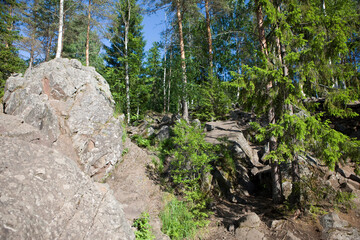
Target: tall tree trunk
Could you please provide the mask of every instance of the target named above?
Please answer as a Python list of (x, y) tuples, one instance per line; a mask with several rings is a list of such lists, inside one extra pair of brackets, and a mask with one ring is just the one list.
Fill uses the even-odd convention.
[(88, 20), (87, 29), (86, 46), (86, 66), (89, 66), (89, 58), (90, 42), (90, 32), (91, 16), (91, 0), (89, 0), (88, 7)]
[[(282, 193), (281, 178), (281, 174), (278, 161), (272, 160), (270, 165), (271, 165), (272, 190), (272, 198), (274, 203), (278, 203), (282, 202)], [(261, 4), (260, 5), (259, 0), (255, 0), (256, 14), (257, 20), (257, 24), (259, 36), (258, 35), (261, 50), (264, 55), (268, 58), (267, 44), (265, 34), (263, 15)], [(275, 109), (272, 102), (270, 104), (270, 108), (268, 112), (268, 123), (276, 123)], [(275, 151), (277, 148), (277, 139), (272, 135), (269, 141), (269, 151)], [(267, 85), (267, 91), (269, 95), (273, 85), (271, 80)]]
[(35, 45), (34, 47), (35, 43), (35, 31), (33, 28), (31, 35), (31, 41), (30, 52), (29, 67), (31, 69), (33, 65), (34, 59), (34, 53), (35, 49), (34, 51)]
[(53, 38), (50, 33), (50, 27), (49, 25), (48, 34), (48, 39), (46, 51), (45, 61), (49, 61), (50, 60), (50, 56), (52, 41)]
[[(240, 82), (239, 84), (240, 78), (238, 81), (237, 93), (236, 96), (237, 101), (239, 101), (240, 97)], [(239, 65), (238, 70), (238, 74), (240, 75), (241, 74), (241, 70)]]
[(165, 114), (166, 110), (166, 69), (167, 71), (166, 64), (166, 48), (165, 46), (164, 61), (164, 67), (163, 82), (163, 111)]
[(168, 92), (167, 107), (167, 112), (170, 112), (170, 102), (171, 90), (171, 86), (172, 70), (171, 66), (172, 60), (172, 49), (170, 49), (170, 64), (169, 71), (168, 86)]
[(125, 59), (125, 75), (126, 93), (126, 97), (127, 115), (127, 122), (129, 125), (130, 121), (130, 92), (129, 73), (128, 53), (128, 38), (130, 20), (131, 12), (131, 6), (129, 0), (128, 3), (128, 17), (126, 21), (125, 22), (124, 44), (125, 52), (124, 51)]
[(265, 36), (264, 23), (262, 9), (261, 5), (259, 4), (259, 0), (255, 0), (256, 12), (257, 21), (259, 36), (260, 47), (262, 52), (267, 56), (268, 55), (266, 39)]
[(181, 55), (181, 62), (182, 74), (183, 88), (182, 107), (182, 116), (184, 120), (188, 122), (189, 121), (188, 112), (187, 93), (186, 89), (187, 85), (186, 66), (185, 50), (184, 45), (183, 31), (182, 22), (182, 18), (180, 8), (181, 8), (180, 1), (181, 0), (177, 0), (176, 3), (177, 12), (177, 16), (179, 32), (180, 49)]
[(210, 72), (209, 72), (212, 76), (213, 66), (213, 53), (212, 42), (211, 25), (210, 19), (209, 4), (209, 0), (205, 0), (205, 4), (206, 18), (207, 36), (208, 40), (208, 48), (209, 60)]
[(300, 207), (301, 195), (300, 176), (300, 168), (299, 163), (298, 154), (295, 154), (292, 163), (292, 190), (290, 198), (291, 203), (295, 205), (296, 206)]
[(60, 58), (61, 56), (62, 47), (63, 29), (64, 10), (64, 0), (60, 0), (60, 5), (59, 22), (59, 27), (58, 38), (58, 42), (56, 54), (56, 58)]
[[(166, 110), (166, 73), (167, 69), (166, 65), (167, 51), (167, 27), (166, 30), (165, 39), (164, 56), (164, 66), (163, 83), (163, 111), (165, 114)], [(167, 16), (165, 12), (165, 25), (167, 22)]]

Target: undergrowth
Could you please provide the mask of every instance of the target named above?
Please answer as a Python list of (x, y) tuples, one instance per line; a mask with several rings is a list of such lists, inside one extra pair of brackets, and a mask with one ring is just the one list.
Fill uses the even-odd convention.
[(140, 147), (149, 148), (151, 144), (151, 140), (143, 137), (140, 135), (134, 135), (130, 138), (135, 141), (136, 141), (136, 144)]
[(197, 221), (193, 213), (189, 210), (189, 206), (186, 202), (177, 200), (175, 197), (174, 199), (167, 203), (164, 209), (161, 213), (160, 216), (162, 223), (162, 232), (168, 235), (171, 239), (176, 240), (185, 239), (189, 239), (193, 238), (196, 233), (197, 229), (201, 225), (201, 221)]
[(139, 240), (151, 240), (155, 239), (155, 235), (152, 233), (152, 229), (150, 224), (149, 223), (149, 214), (145, 212), (143, 212), (140, 217), (140, 218), (134, 220), (133, 227), (137, 228), (136, 229), (135, 234), (136, 239)]

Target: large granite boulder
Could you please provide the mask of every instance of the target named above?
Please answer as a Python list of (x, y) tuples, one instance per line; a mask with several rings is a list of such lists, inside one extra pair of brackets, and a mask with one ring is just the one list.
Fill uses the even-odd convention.
[(106, 184), (96, 183), (87, 175), (83, 173), (75, 162), (64, 154), (50, 147), (52, 143), (45, 134), (33, 126), (27, 124), (20, 118), (15, 116), (0, 114), (0, 184), (1, 188), (0, 197), (0, 239), (7, 239), (133, 239), (134, 235), (124, 215), (121, 204), (117, 202)]
[(110, 91), (109, 86), (103, 77), (96, 72), (94, 68), (82, 66), (78, 60), (56, 59), (27, 70), (23, 78), (21, 75), (11, 77), (7, 80), (3, 100), (5, 114), (18, 115), (27, 123), (40, 130), (51, 143), (52, 147), (69, 157), (76, 160), (85, 173), (97, 180), (103, 179), (106, 175), (121, 158), (122, 150), (121, 138), (122, 134), (121, 119), (115, 118), (113, 109), (114, 103)]

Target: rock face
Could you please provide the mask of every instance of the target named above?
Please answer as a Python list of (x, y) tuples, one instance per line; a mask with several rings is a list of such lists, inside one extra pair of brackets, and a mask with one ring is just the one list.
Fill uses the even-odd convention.
[(94, 183), (92, 179), (81, 171), (75, 161), (66, 156), (62, 153), (50, 147), (52, 143), (51, 139), (36, 128), (27, 124), (19, 117), (0, 114), (0, 184), (1, 188), (0, 199), (0, 233), (1, 239), (134, 239), (134, 234), (125, 218), (121, 205), (115, 199), (106, 184)]
[(109, 87), (104, 78), (97, 73), (94, 68), (82, 66), (78, 60), (56, 59), (40, 65), (26, 72), (24, 77), (18, 76), (8, 78), (5, 88), (4, 103), (4, 110), (5, 114), (18, 115), (27, 123), (40, 130), (53, 147), (79, 163), (84, 172), (98, 180), (103, 178), (121, 158), (122, 150), (121, 138), (122, 134), (121, 121), (113, 116), (113, 102)]
[(323, 235), (324, 239), (335, 240), (353, 240), (360, 239), (360, 235), (357, 229), (350, 226), (348, 222), (339, 218), (339, 216), (334, 212), (333, 212), (326, 215), (322, 216), (321, 221), (321, 223), (324, 229), (323, 230)]

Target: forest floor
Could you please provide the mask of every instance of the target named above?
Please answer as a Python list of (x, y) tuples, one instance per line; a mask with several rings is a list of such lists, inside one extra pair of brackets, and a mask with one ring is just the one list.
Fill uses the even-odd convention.
[[(218, 240), (222, 239), (233, 240), (238, 239), (235, 233), (234, 224), (242, 216), (247, 213), (254, 212), (260, 217), (262, 223), (263, 229), (259, 229), (265, 233), (266, 239), (290, 239), (294, 240), (301, 239), (322, 239), (322, 227), (317, 216), (300, 214), (296, 211), (284, 211), (284, 206), (274, 205), (269, 197), (261, 195), (253, 195), (247, 196), (240, 195), (236, 196), (239, 200), (235, 203), (222, 198), (218, 198), (214, 197), (212, 211), (213, 213), (210, 218), (210, 224), (206, 228), (201, 230), (197, 238), (204, 240)], [(139, 147), (128, 138), (124, 144), (124, 155), (122, 160), (113, 173), (107, 180), (117, 200), (123, 204), (125, 215), (130, 224), (144, 212), (150, 213), (150, 223), (157, 240), (168, 239), (168, 237), (161, 232), (161, 222), (159, 215), (165, 204), (165, 200), (170, 194), (164, 191), (158, 179), (155, 178), (151, 169), (153, 164), (153, 160), (158, 158), (147, 150)], [(224, 137), (224, 131), (231, 135), (240, 131), (241, 126), (237, 126), (236, 122), (232, 121), (225, 121), (216, 124), (216, 130), (213, 130), (207, 137), (209, 141)], [(359, 211), (351, 210), (345, 214), (338, 210), (338, 215), (343, 219), (348, 221), (351, 225), (360, 229), (359, 215)], [(272, 226), (273, 221), (279, 221), (280, 225), (274, 229)], [(291, 232), (293, 237), (289, 238), (288, 232)]]

